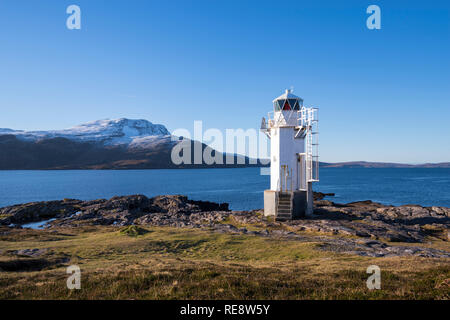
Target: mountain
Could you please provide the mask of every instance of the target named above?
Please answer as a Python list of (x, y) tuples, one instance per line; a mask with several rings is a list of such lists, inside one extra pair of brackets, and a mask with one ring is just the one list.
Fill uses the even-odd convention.
[[(224, 165), (191, 164), (176, 165), (172, 162), (171, 157), (172, 148), (181, 142), (178, 138), (171, 135), (164, 125), (152, 123), (146, 120), (134, 120), (122, 118), (113, 120), (99, 120), (62, 130), (40, 131), (28, 131), (8, 129), (0, 129), (0, 170), (43, 169), (145, 169), (168, 168), (201, 168), (224, 167)], [(450, 168), (450, 162), (434, 164), (425, 164), (417, 165), (393, 163), (355, 161), (353, 162), (329, 163), (321, 162), (320, 167), (351, 168), (409, 168), (422, 167), (431, 168), (435, 167)], [(192, 151), (198, 146), (203, 150), (208, 150), (213, 156), (222, 157), (224, 164), (226, 155), (212, 149), (208, 146), (196, 141), (190, 141)], [(225, 165), (229, 167), (254, 166), (248, 157), (232, 155), (235, 165)], [(193, 154), (190, 163), (194, 163)], [(238, 158), (243, 164), (238, 165)]]
[[(122, 118), (113, 120), (102, 120), (91, 122), (63, 130), (41, 131), (29, 131), (6, 129), (0, 129), (0, 170), (41, 169), (130, 169), (173, 168), (224, 167), (221, 165), (207, 165), (203, 163), (194, 165), (175, 165), (171, 160), (171, 149), (181, 141), (172, 135), (163, 125), (152, 123), (146, 120), (134, 120)], [(197, 141), (190, 141), (192, 151), (198, 143), (203, 151), (208, 148), (210, 153), (215, 156), (217, 151)], [(249, 158), (237, 155), (233, 155), (236, 164), (238, 159), (242, 160), (244, 165), (226, 165), (230, 167), (249, 166)], [(225, 159), (226, 155), (220, 153), (216, 156)], [(190, 163), (194, 163), (192, 155)]]
[(20, 140), (34, 142), (50, 139), (59, 138), (64, 138), (72, 141), (81, 142), (94, 142), (109, 146), (118, 145), (132, 145), (137, 146), (146, 142), (158, 140), (163, 137), (170, 136), (170, 132), (162, 125), (158, 124), (154, 124), (146, 120), (133, 120), (123, 118), (112, 120), (99, 120), (80, 125), (69, 129), (46, 131), (27, 131), (7, 129), (0, 129), (0, 135), (14, 135)]

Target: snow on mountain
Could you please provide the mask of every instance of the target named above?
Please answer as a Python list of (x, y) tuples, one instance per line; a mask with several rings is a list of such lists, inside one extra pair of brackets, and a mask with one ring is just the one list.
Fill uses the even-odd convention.
[(71, 140), (83, 142), (92, 142), (101, 143), (105, 145), (129, 145), (135, 147), (157, 143), (161, 139), (165, 141), (170, 140), (170, 132), (162, 125), (158, 124), (154, 124), (146, 120), (134, 120), (122, 118), (111, 120), (100, 120), (87, 123), (67, 129), (62, 130), (42, 131), (28, 131), (5, 129), (0, 129), (0, 135), (14, 135), (19, 139), (29, 141), (37, 141), (45, 139), (61, 137)]

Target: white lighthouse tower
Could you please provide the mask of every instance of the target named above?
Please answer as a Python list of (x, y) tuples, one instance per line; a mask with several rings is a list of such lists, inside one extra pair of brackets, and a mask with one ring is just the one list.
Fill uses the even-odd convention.
[(268, 122), (264, 117), (260, 129), (271, 139), (270, 156), (271, 163), (270, 170), (270, 190), (264, 190), (264, 216), (274, 215), (277, 220), (288, 220), (311, 215), (313, 211), (313, 200), (312, 183), (319, 180), (318, 141), (318, 108), (305, 108), (302, 99), (294, 95), (290, 90), (286, 90), (284, 94), (273, 100), (274, 111), (269, 113)]

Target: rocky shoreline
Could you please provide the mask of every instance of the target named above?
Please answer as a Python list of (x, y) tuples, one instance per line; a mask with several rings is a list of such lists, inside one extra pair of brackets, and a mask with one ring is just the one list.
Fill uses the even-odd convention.
[(245, 211), (230, 211), (228, 204), (189, 200), (186, 196), (176, 195), (149, 198), (142, 195), (123, 196), (89, 201), (66, 199), (59, 201), (36, 202), (0, 208), (0, 222), (1, 230), (19, 228), (24, 224), (52, 219), (45, 227), (50, 230), (63, 227), (79, 227), (87, 225), (126, 226), (133, 225), (166, 226), (181, 228), (202, 228), (221, 233), (241, 234), (317, 243), (317, 248), (321, 250), (375, 257), (398, 256), (416, 256), (436, 258), (450, 258), (450, 252), (426, 247), (430, 241), (449, 241), (450, 208), (440, 207), (423, 207), (418, 205), (388, 206), (370, 201), (364, 201), (341, 204), (322, 199), (330, 195), (315, 193), (314, 217), (299, 220), (280, 222), (264, 217), (261, 210)]

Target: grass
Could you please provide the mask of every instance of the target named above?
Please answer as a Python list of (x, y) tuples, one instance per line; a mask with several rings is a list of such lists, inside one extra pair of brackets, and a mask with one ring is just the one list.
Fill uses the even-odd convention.
[(148, 232), (147, 230), (138, 226), (134, 225), (130, 225), (122, 229), (120, 232), (122, 235), (126, 235), (130, 236), (135, 237), (142, 235), (143, 235)]
[[(28, 230), (0, 229), (0, 262), (15, 262), (19, 257), (12, 255), (13, 250), (29, 248), (49, 248), (39, 259), (55, 260), (59, 257), (69, 257), (70, 261), (64, 264), (50, 265), (38, 271), (20, 271), (0, 272), (0, 299), (7, 299), (449, 299), (450, 260), (446, 259), (404, 258), (369, 258), (322, 251), (315, 249), (319, 243), (266, 238), (257, 236), (221, 234), (203, 230), (156, 227), (125, 227), (87, 226), (74, 229), (61, 229), (57, 232)], [(67, 290), (66, 285), (66, 266), (77, 263), (81, 269), (81, 290)], [(382, 290), (369, 290), (366, 286), (366, 268), (373, 263), (381, 268)], [(24, 260), (37, 258), (19, 258)]]

